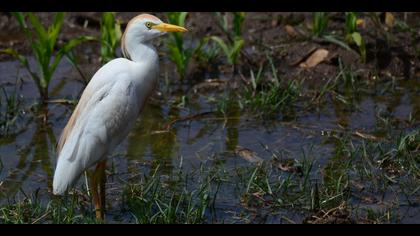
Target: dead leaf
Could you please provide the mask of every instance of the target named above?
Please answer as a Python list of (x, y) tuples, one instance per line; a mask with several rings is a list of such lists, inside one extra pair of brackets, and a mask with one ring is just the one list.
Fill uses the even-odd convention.
[(345, 224), (354, 223), (354, 221), (351, 216), (351, 214), (346, 204), (342, 203), (337, 207), (327, 210), (329, 211), (321, 210), (315, 214), (304, 219), (303, 223), (310, 224)]
[(361, 199), (362, 202), (366, 204), (373, 204), (378, 202), (378, 201), (375, 197), (371, 196), (362, 196)]
[(294, 28), (294, 27), (290, 25), (286, 25), (285, 28), (285, 30), (289, 36), (293, 38), (297, 36), (298, 34)]
[(305, 62), (300, 63), (300, 65), (299, 66), (303, 68), (312, 68), (325, 61), (329, 54), (329, 51), (325, 49), (318, 49), (310, 55), (305, 61)]
[(302, 172), (298, 170), (300, 169), (294, 166), (289, 166), (285, 164), (280, 163), (278, 166), (279, 169), (285, 172), (298, 173)]
[(193, 85), (192, 92), (193, 90), (195, 94), (196, 93), (200, 91), (208, 91), (214, 89), (222, 89), (226, 87), (227, 83), (225, 80), (219, 79), (209, 79), (205, 81), (195, 85), (194, 87)]
[(358, 182), (354, 181), (350, 181), (351, 185), (357, 189), (357, 190), (361, 192), (362, 191), (365, 189), (365, 186), (362, 184)]
[(300, 64), (306, 59), (313, 53), (318, 49), (316, 46), (309, 47), (305, 47), (303, 44), (302, 47), (298, 47), (296, 52), (294, 54), (293, 52), (293, 57), (294, 57), (292, 61), (289, 65), (295, 67), (293, 66), (297, 66)]
[(394, 26), (395, 24), (395, 18), (393, 14), (389, 12), (386, 12), (385, 15), (385, 22), (386, 26), (390, 27), (390, 28)]
[(251, 163), (261, 164), (263, 161), (264, 160), (259, 157), (258, 157), (256, 153), (249, 149), (239, 146), (238, 145), (235, 149), (235, 153), (246, 160)]
[(284, 161), (283, 162), (278, 164), (277, 166), (281, 171), (293, 173), (302, 174), (303, 172), (301, 167), (299, 166), (295, 166), (295, 161), (292, 159)]

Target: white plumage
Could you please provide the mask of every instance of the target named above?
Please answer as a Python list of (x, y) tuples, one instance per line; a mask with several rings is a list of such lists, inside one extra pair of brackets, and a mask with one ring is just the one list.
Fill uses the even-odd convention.
[(64, 129), (57, 146), (58, 160), (53, 182), (53, 194), (62, 195), (75, 184), (83, 172), (98, 163), (106, 160), (107, 156), (127, 135), (134, 124), (145, 103), (155, 86), (158, 77), (159, 67), (158, 55), (152, 43), (153, 39), (168, 32), (186, 32), (184, 28), (164, 23), (152, 15), (144, 14), (136, 17), (130, 21), (122, 38), (122, 50), (126, 58), (120, 58), (112, 60), (97, 71), (85, 89), (78, 104), (69, 121)]
[(86, 103), (80, 112), (76, 122), (61, 150), (58, 161), (53, 183), (54, 194), (64, 194), (74, 183), (83, 172), (98, 162), (106, 158), (106, 154), (113, 150), (127, 135), (134, 124), (139, 113), (147, 98), (154, 86), (158, 69), (157, 64), (148, 64), (130, 61), (126, 59), (115, 59), (104, 66), (95, 74), (82, 95), (81, 101)]

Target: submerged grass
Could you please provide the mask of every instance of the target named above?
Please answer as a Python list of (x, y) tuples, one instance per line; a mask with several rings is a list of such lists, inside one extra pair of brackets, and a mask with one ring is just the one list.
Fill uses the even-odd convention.
[(18, 133), (19, 129), (17, 126), (17, 120), (22, 110), (22, 103), (21, 98), (18, 94), (18, 83), (16, 76), (16, 79), (13, 90), (10, 94), (6, 90), (5, 85), (0, 85), (0, 90), (1, 88), (0, 95), (0, 137), (4, 137), (14, 133)]
[(29, 196), (24, 194), (24, 198), (21, 200), (13, 200), (10, 204), (0, 207), (0, 223), (13, 224), (39, 224), (50, 223), (59, 224), (92, 223), (99, 223), (95, 218), (93, 211), (88, 210), (92, 207), (85, 201), (83, 197), (76, 194), (69, 196), (65, 199), (55, 198), (50, 201), (46, 204), (41, 202), (37, 191), (34, 194)]
[(169, 181), (162, 180), (158, 173), (157, 167), (150, 176), (143, 178), (139, 184), (130, 184), (126, 186), (123, 194), (124, 198), (124, 203), (127, 207), (127, 211), (134, 217), (136, 223), (161, 223), (159, 224), (187, 223), (191, 224), (207, 222), (211, 213), (211, 204), (214, 203), (217, 192), (217, 182), (215, 185), (215, 176), (210, 173), (205, 173), (202, 167), (197, 175), (192, 176), (184, 175), (181, 170)]
[[(216, 155), (206, 158), (206, 166), (186, 171), (175, 168), (163, 171), (159, 167), (150, 169), (144, 176), (130, 179), (123, 187), (121, 209), (110, 209), (121, 214), (131, 223), (197, 223), (230, 222), (233, 218), (231, 212), (240, 213), (234, 220), (251, 223), (278, 222), (278, 218), (272, 216), (288, 217), (290, 212), (299, 216), (287, 222), (324, 223), (394, 223), (402, 221), (400, 210), (418, 206), (420, 197), (420, 132), (416, 118), (410, 117), (402, 129), (394, 124), (389, 111), (379, 107), (373, 130), (358, 131), (344, 125), (319, 139), (326, 141), (321, 144), (328, 147), (327, 162), (322, 165), (314, 158), (320, 155), (309, 152), (298, 153), (274, 151), (262, 164), (244, 163), (227, 153), (224, 159)], [(243, 76), (238, 88), (224, 94), (230, 94), (215, 101), (217, 109), (224, 116), (227, 133), (226, 149), (233, 151), (238, 144), (238, 127), (229, 124), (241, 118), (240, 110), (245, 111), (263, 118), (309, 111), (313, 109), (336, 109), (335, 114), (346, 112), (346, 117), (355, 113), (364, 94), (387, 96), (392, 89), (376, 88), (375, 81), (365, 80), (361, 72), (343, 66), (339, 58), (339, 73), (309, 88), (301, 78), (285, 80), (279, 76), (273, 59), (267, 56), (268, 63), (257, 71), (251, 70), (248, 77)], [(30, 197), (18, 198), (0, 207), (0, 223), (96, 223), (90, 201), (82, 194), (73, 194), (66, 199), (48, 198), (42, 202), (36, 194)], [(182, 56), (188, 48), (182, 39), (178, 42), (175, 35), (171, 35), (173, 55), (178, 62), (180, 70), (185, 72), (190, 58)], [(4, 93), (1, 102), (1, 116), (13, 121), (16, 108), (17, 95)], [(346, 34), (351, 36), (357, 31), (355, 23), (358, 15), (348, 13)], [(220, 48), (212, 47), (198, 55), (203, 58), (216, 58)], [(231, 162), (240, 162), (231, 169), (225, 170), (219, 166), (213, 167), (211, 162)], [(177, 107), (184, 109), (190, 107), (193, 99), (183, 95)], [(221, 188), (232, 190), (234, 196), (226, 204), (219, 196), (226, 197)], [(173, 23), (179, 24), (186, 15), (176, 14)], [(318, 28), (321, 36), (326, 34), (321, 18)], [(316, 131), (315, 135), (325, 132), (321, 128), (310, 131)], [(392, 80), (390, 88), (397, 87)], [(241, 28), (239, 23), (234, 32)], [(0, 172), (3, 165), (0, 158)]]
[[(281, 154), (276, 154), (272, 162), (252, 168), (240, 169), (236, 171), (239, 181), (240, 196), (242, 205), (256, 218), (260, 215), (269, 212), (274, 215), (292, 211), (303, 215), (305, 223), (384, 223), (399, 222), (403, 216), (399, 216), (397, 209), (404, 206), (415, 206), (418, 201), (420, 185), (419, 172), (420, 144), (419, 146), (420, 129), (410, 132), (401, 134), (400, 138), (391, 142), (383, 141), (360, 143), (349, 136), (335, 140), (336, 148), (329, 164), (321, 170), (314, 169), (316, 163), (310, 157), (312, 153), (305, 153), (300, 157), (291, 162), (283, 158), (278, 158)], [(377, 207), (377, 202), (368, 196), (382, 196), (396, 193), (397, 199), (383, 200), (383, 204), (389, 206), (386, 208)]]
[[(210, 166), (202, 165), (198, 168), (185, 173), (181, 166), (168, 173), (161, 173), (159, 166), (146, 171), (144, 176), (135, 176), (123, 187), (120, 214), (128, 216), (133, 223), (193, 223), (231, 222), (230, 213), (222, 212), (223, 200), (219, 200), (222, 189), (232, 189), (234, 197), (238, 202), (230, 207), (241, 215), (235, 217), (235, 222), (261, 222), (268, 215), (286, 216), (292, 211), (305, 223), (384, 223), (399, 222), (402, 216), (395, 210), (404, 206), (416, 206), (420, 193), (419, 167), (420, 158), (420, 129), (402, 133), (397, 140), (361, 141), (348, 134), (341, 137), (330, 137), (328, 142), (335, 146), (331, 156), (331, 161), (321, 169), (313, 155), (314, 150), (304, 151), (299, 155), (274, 151), (270, 159), (258, 164), (235, 167), (231, 170), (224, 168), (222, 163), (215, 163)], [(46, 203), (42, 203), (36, 194), (0, 207), (0, 223), (95, 223), (91, 202), (80, 194), (74, 194), (65, 199), (54, 198)], [(396, 193), (397, 199), (382, 200), (386, 208), (377, 208), (378, 199), (368, 200), (370, 196), (382, 196)]]
[(241, 90), (238, 94), (239, 97), (238, 102), (239, 107), (244, 110), (255, 113), (259, 116), (268, 117), (272, 117), (278, 115), (281, 111), (285, 116), (292, 113), (293, 113), (296, 104), (299, 100), (303, 86), (304, 80), (293, 80), (285, 81), (280, 79), (272, 58), (267, 55), (269, 63), (269, 71), (272, 75), (268, 78), (264, 76), (265, 74), (264, 68), (262, 65), (258, 71), (259, 72), (250, 71), (250, 77), (249, 81), (245, 81)]

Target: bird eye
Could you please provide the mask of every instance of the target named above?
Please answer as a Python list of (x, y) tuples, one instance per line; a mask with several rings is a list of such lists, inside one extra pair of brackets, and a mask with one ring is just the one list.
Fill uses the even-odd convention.
[(147, 22), (146, 21), (145, 26), (150, 30), (153, 25), (151, 22)]

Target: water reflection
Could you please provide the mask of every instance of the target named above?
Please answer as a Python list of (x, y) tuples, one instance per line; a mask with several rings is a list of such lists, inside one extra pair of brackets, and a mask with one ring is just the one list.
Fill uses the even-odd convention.
[[(17, 158), (18, 160), (15, 167), (12, 168), (8, 165), (9, 174), (5, 179), (1, 187), (1, 191), (4, 196), (14, 196), (22, 187), (26, 182), (39, 181), (37, 186), (41, 185), (48, 188), (52, 185), (52, 181), (54, 166), (51, 162), (50, 156), (53, 156), (51, 147), (55, 146), (56, 140), (52, 127), (52, 123), (45, 120), (45, 113), (49, 113), (47, 108), (41, 108), (36, 119), (34, 121), (35, 130), (29, 143), (25, 144), (17, 151), (16, 156), (10, 155), (3, 159), (4, 163), (12, 163), (6, 159), (7, 158)], [(35, 180), (33, 177), (41, 177), (43, 178)]]
[[(121, 160), (127, 160), (127, 168), (129, 176), (139, 175), (140, 171), (134, 163), (150, 163), (151, 170), (159, 165), (160, 174), (170, 176), (175, 169), (175, 165), (182, 155), (185, 163), (189, 162), (195, 163), (208, 161), (215, 156), (223, 158), (223, 163), (228, 168), (235, 168), (237, 164), (247, 165), (247, 161), (232, 155), (238, 145), (251, 149), (264, 158), (268, 156), (260, 146), (259, 142), (282, 151), (287, 150), (291, 158), (299, 158), (302, 147), (308, 144), (314, 145), (318, 153), (314, 153), (314, 158), (322, 167), (322, 181), (333, 186), (341, 178), (343, 185), (347, 179), (346, 165), (351, 158), (343, 149), (342, 143), (338, 140), (353, 130), (363, 130), (368, 133), (387, 128), (381, 125), (381, 118), (376, 115), (382, 109), (393, 119), (406, 119), (410, 112), (415, 120), (420, 120), (420, 84), (418, 78), (406, 81), (397, 81), (395, 90), (371, 93), (355, 92), (345, 88), (339, 91), (349, 105), (337, 99), (327, 98), (328, 102), (321, 105), (320, 114), (311, 113), (300, 116), (295, 110), (290, 123), (283, 120), (270, 120), (264, 121), (252, 119), (250, 114), (243, 114), (236, 103), (227, 103), (227, 120), (221, 114), (214, 114), (189, 121), (176, 123), (168, 132), (156, 132), (164, 129), (166, 125), (172, 121), (186, 116), (211, 110), (202, 95), (190, 96), (186, 109), (181, 109), (178, 104), (186, 94), (187, 88), (169, 90), (168, 99), (161, 103), (149, 102), (145, 107), (141, 116), (125, 143)], [(4, 167), (1, 174), (0, 202), (7, 198), (12, 197), (21, 189), (28, 193), (37, 188), (49, 189), (52, 181), (55, 159), (54, 149), (56, 138), (53, 131), (60, 132), (72, 112), (69, 108), (56, 111), (50, 104), (50, 109), (54, 114), (50, 115), (47, 123), (43, 114), (37, 114), (24, 134), (0, 140), (1, 158)], [(56, 82), (52, 89), (52, 96), (76, 98), (76, 94), (82, 91), (82, 86), (62, 79)], [(337, 136), (331, 140), (318, 134), (325, 129), (337, 130)], [(222, 196), (226, 209), (236, 204), (235, 200)], [(26, 100), (33, 102), (31, 87), (24, 87), (21, 92), (31, 99)], [(185, 85), (175, 84), (177, 88)]]
[[(126, 157), (132, 161), (146, 161), (145, 157), (149, 157), (152, 162), (152, 169), (159, 165), (165, 174), (170, 174), (172, 166), (172, 157), (177, 156), (178, 149), (176, 148), (177, 136), (177, 128), (173, 128), (168, 132), (162, 132), (156, 133), (155, 131), (162, 130), (164, 126), (168, 123), (167, 117), (164, 113), (164, 107), (157, 106), (152, 104), (147, 104), (144, 109), (140, 118), (135, 127), (132, 131), (128, 139), (128, 145)], [(169, 116), (173, 117), (177, 115), (177, 109), (172, 108), (169, 109)]]

